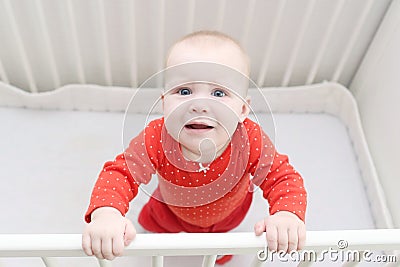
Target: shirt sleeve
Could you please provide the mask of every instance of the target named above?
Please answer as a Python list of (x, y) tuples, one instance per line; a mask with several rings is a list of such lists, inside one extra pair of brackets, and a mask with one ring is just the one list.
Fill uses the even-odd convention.
[(262, 189), (264, 198), (269, 202), (269, 211), (271, 215), (280, 211), (288, 211), (293, 213), (299, 217), (304, 222), (307, 202), (307, 194), (304, 185), (303, 179), (300, 175), (289, 162), (288, 156), (278, 153), (267, 135), (262, 130), (258, 125), (248, 131), (250, 140), (253, 140), (250, 147), (250, 171), (253, 176), (253, 183)]
[(263, 191), (263, 196), (268, 200), (270, 207), (270, 213), (271, 215), (279, 211), (288, 211), (293, 213), (299, 217), (303, 221), (305, 221), (305, 216), (307, 201), (307, 195), (301, 175), (289, 164), (288, 157), (285, 155), (280, 154), (276, 152), (271, 168), (264, 182), (259, 186)]
[(124, 217), (129, 208), (129, 203), (137, 194), (140, 183), (148, 183), (155, 172), (155, 167), (157, 161), (149, 148), (148, 142), (146, 136), (154, 136), (153, 132), (155, 128), (148, 125), (139, 135), (132, 139), (127, 149), (122, 153), (116, 157), (114, 161), (109, 161), (105, 163), (103, 168), (99, 175), (94, 187), (91, 195), (89, 207), (85, 215), (85, 221), (89, 223), (91, 220), (91, 215), (94, 210), (101, 207), (113, 207), (120, 211)]

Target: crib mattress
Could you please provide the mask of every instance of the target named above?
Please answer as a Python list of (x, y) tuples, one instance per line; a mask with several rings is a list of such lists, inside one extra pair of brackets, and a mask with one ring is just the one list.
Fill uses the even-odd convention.
[[(84, 226), (83, 215), (88, 205), (91, 189), (104, 162), (112, 159), (123, 150), (122, 133), (124, 112), (103, 112), (60, 110), (46, 110), (12, 107), (0, 107), (0, 120), (1, 124), (0, 141), (1, 151), (0, 155), (2, 190), (0, 197), (1, 221), (0, 233), (81, 233)], [(323, 112), (302, 112), (298, 111), (286, 112), (278, 109), (274, 114), (276, 129), (275, 145), (278, 151), (288, 155), (291, 163), (303, 175), (308, 195), (308, 208), (306, 216), (307, 230), (316, 230), (368, 229), (375, 227), (376, 223), (371, 207), (371, 202), (376, 201), (368, 195), (356, 152), (354, 146), (354, 138), (349, 133), (349, 127), (337, 116)], [(253, 230), (254, 223), (268, 214), (268, 204), (262, 197), (260, 190), (256, 190), (251, 208), (244, 221), (233, 231), (248, 232)], [(145, 232), (137, 223), (137, 217), (142, 205), (147, 202), (148, 196), (141, 191), (131, 204), (131, 209), (127, 216), (133, 221), (139, 232)], [(201, 266), (202, 257), (165, 257), (165, 266)], [(150, 257), (125, 257), (115, 260), (115, 266), (150, 266)], [(0, 259), (1, 266), (41, 266), (40, 259)], [(55, 259), (62, 266), (96, 266), (94, 258), (74, 259)], [(235, 257), (227, 266), (248, 266), (254, 255), (241, 255)], [(143, 121), (145, 114), (136, 114), (138, 121)], [(142, 124), (138, 124), (135, 131), (139, 131)]]

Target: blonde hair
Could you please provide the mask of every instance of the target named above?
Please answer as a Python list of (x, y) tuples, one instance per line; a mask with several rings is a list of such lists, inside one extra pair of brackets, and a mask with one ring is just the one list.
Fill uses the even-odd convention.
[(247, 71), (246, 75), (249, 75), (250, 71), (250, 61), (248, 56), (246, 52), (239, 42), (234, 39), (228, 35), (218, 31), (200, 30), (202, 31), (197, 31), (189, 34), (183, 37), (173, 44), (169, 50), (166, 59), (166, 65), (168, 66), (169, 59), (171, 54), (171, 51), (178, 46), (189, 42), (190, 45), (196, 44), (194, 45), (221, 45), (229, 43), (235, 46), (240, 52), (245, 62)]

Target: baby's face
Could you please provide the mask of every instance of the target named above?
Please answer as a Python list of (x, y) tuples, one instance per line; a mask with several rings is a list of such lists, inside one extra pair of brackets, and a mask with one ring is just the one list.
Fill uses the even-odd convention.
[(238, 123), (243, 121), (248, 114), (249, 110), (248, 103), (234, 92), (226, 88), (212, 83), (200, 82), (194, 82), (181, 85), (166, 92), (163, 97), (163, 103), (165, 123), (168, 132), (174, 139), (180, 143), (183, 148), (200, 157), (201, 154), (208, 155), (209, 159), (213, 159), (220, 154), (219, 152), (223, 150), (230, 141), (233, 134), (237, 127)]
[(172, 70), (166, 76), (165, 92), (163, 96), (163, 109), (167, 131), (173, 138), (181, 144), (183, 152), (188, 151), (202, 159), (204, 154), (210, 162), (221, 154), (230, 140), (239, 123), (245, 119), (249, 112), (249, 101), (247, 97), (248, 80), (246, 76), (248, 71), (247, 62), (242, 53), (238, 48), (230, 44), (215, 46), (181, 44), (172, 49), (166, 65)]

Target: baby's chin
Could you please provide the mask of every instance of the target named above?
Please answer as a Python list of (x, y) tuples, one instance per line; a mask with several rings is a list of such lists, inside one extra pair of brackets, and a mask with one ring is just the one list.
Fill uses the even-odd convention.
[(181, 140), (179, 142), (185, 157), (191, 160), (198, 161), (207, 162), (211, 162), (217, 157), (222, 154), (222, 153), (226, 148), (229, 143), (229, 139), (225, 142), (221, 143), (213, 142), (213, 139), (207, 139), (199, 140), (192, 139), (188, 140)]

